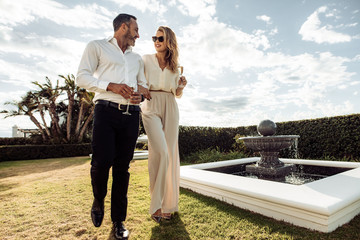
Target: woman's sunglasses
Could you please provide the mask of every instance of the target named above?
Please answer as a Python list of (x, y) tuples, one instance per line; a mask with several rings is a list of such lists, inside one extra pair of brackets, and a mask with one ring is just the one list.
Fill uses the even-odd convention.
[(164, 37), (162, 36), (158, 37), (154, 36), (152, 38), (153, 42), (156, 42), (158, 39), (159, 42), (163, 42), (164, 41)]

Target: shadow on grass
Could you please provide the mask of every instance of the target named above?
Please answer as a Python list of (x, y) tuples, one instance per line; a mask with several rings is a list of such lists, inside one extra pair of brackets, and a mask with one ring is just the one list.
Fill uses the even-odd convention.
[(175, 213), (170, 221), (164, 220), (161, 221), (160, 224), (152, 228), (152, 232), (151, 239), (157, 240), (161, 239), (184, 240), (189, 240), (191, 239), (185, 227), (185, 226), (178, 213)]
[(38, 160), (11, 161), (0, 162), (0, 179), (17, 176), (24, 176), (30, 174), (37, 173), (41, 173), (49, 171), (58, 170), (70, 167), (81, 165), (90, 160), (90, 158), (86, 156), (81, 157), (61, 158), (42, 159)]
[[(160, 224), (152, 228), (151, 238), (149, 239), (158, 240), (187, 240), (191, 240), (189, 234), (186, 230), (185, 226), (180, 217), (178, 213), (175, 213), (172, 220), (170, 221), (163, 220)], [(115, 240), (114, 233), (114, 229), (112, 228), (108, 238), (106, 239), (109, 240)], [(131, 239), (131, 231), (130, 234), (129, 238)]]
[(283, 235), (291, 236), (292, 239), (306, 239), (310, 240), (315, 239), (360, 239), (360, 232), (358, 231), (360, 224), (360, 215), (357, 216), (348, 223), (340, 227), (334, 231), (330, 233), (323, 233), (296, 226), (286, 222), (278, 221), (251, 211), (242, 209), (219, 200), (215, 199), (199, 194), (187, 189), (180, 188), (180, 193), (192, 198), (196, 198), (196, 199), (206, 205), (216, 209), (216, 211), (223, 212), (235, 218), (239, 219), (239, 221), (244, 220), (260, 228), (265, 230), (267, 234), (272, 235), (276, 233)]

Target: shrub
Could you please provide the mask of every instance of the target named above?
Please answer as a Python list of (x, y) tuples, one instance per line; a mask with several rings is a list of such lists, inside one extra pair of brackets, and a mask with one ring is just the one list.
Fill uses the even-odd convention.
[(0, 146), (0, 161), (26, 160), (33, 159), (58, 158), (62, 157), (85, 156), (91, 154), (91, 144), (87, 143), (88, 144), (81, 144), (47, 145), (24, 145), (18, 146), (20, 145), (6, 146)]
[(197, 152), (194, 152), (184, 157), (180, 162), (192, 164), (199, 163), (213, 162), (226, 160), (242, 158), (247, 157), (247, 156), (240, 152), (232, 152), (226, 153), (222, 152), (217, 149), (209, 148), (210, 149), (201, 150)]
[[(360, 161), (360, 114), (354, 114), (352, 115), (306, 120), (277, 123), (277, 131), (276, 135), (300, 135), (297, 149), (299, 158), (310, 159), (321, 159), (331, 157), (338, 159), (346, 159), (349, 161)], [(192, 153), (208, 149), (215, 149), (222, 152), (227, 152), (236, 151), (249, 155), (259, 154), (245, 148), (242, 142), (237, 139), (241, 136), (252, 136), (257, 135), (256, 126), (241, 127), (233, 128), (199, 127), (188, 127), (180, 126), (179, 133), (179, 147), (181, 160)], [(280, 152), (280, 157), (290, 158), (294, 157), (294, 145), (289, 149), (285, 149)]]

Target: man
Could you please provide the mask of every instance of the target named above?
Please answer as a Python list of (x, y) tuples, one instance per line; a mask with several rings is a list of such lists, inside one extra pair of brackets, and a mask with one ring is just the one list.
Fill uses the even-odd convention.
[(95, 93), (94, 102), (96, 103), (95, 108), (92, 142), (91, 180), (94, 198), (91, 213), (91, 217), (95, 227), (100, 227), (104, 216), (104, 199), (106, 195), (110, 167), (112, 167), (113, 182), (111, 193), (111, 217), (113, 224), (115, 239), (127, 239), (129, 234), (123, 223), (126, 219), (127, 207), (127, 194), (130, 175), (128, 171), (129, 165), (132, 159), (136, 142), (138, 136), (140, 103), (142, 96), (136, 90), (139, 84), (142, 90), (147, 88), (144, 73), (144, 66), (140, 55), (132, 52), (132, 47), (139, 36), (136, 17), (126, 14), (120, 14), (113, 20), (114, 36), (107, 39), (91, 41), (86, 47), (80, 63), (76, 80), (79, 86)]

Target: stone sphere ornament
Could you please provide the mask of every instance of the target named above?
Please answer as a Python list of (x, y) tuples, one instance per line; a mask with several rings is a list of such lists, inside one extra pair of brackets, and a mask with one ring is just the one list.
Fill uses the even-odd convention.
[(262, 120), (257, 127), (257, 130), (260, 135), (265, 136), (271, 136), (275, 134), (277, 126), (276, 125), (273, 121), (269, 120)]

